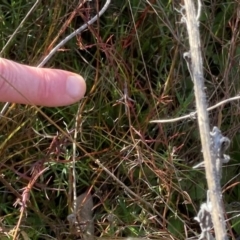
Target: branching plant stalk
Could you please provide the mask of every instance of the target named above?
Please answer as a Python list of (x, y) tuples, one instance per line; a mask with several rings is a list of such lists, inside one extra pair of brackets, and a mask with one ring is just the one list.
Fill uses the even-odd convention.
[(200, 13), (200, 1), (198, 1), (198, 8), (197, 15), (194, 4), (194, 1), (190, 0), (185, 0), (186, 19), (183, 17), (186, 22), (189, 39), (190, 50), (191, 64), (191, 68), (190, 70), (193, 77), (195, 95), (198, 121), (200, 134), (205, 166), (206, 175), (210, 197), (212, 205), (212, 213), (211, 211), (213, 225), (215, 230), (215, 235), (217, 240), (223, 240), (228, 239), (227, 236), (222, 205), (222, 199), (220, 183), (220, 179), (218, 178), (214, 163), (216, 160), (217, 156), (211, 148), (212, 145), (210, 137), (209, 117), (208, 116), (206, 100), (206, 95), (204, 91), (204, 87), (203, 66), (202, 61), (200, 40), (198, 20)]
[[(168, 119), (163, 119), (153, 120), (149, 122), (151, 123), (171, 123), (184, 120), (187, 119), (194, 120), (196, 118), (197, 112), (195, 111), (193, 112), (189, 113), (191, 114), (184, 115), (180, 117)], [(240, 100), (240, 96), (238, 94), (237, 96), (229, 98), (219, 102), (216, 104), (212, 106), (207, 108), (207, 110), (208, 112), (215, 109), (219, 107), (221, 107), (223, 108), (225, 104), (233, 101)]]

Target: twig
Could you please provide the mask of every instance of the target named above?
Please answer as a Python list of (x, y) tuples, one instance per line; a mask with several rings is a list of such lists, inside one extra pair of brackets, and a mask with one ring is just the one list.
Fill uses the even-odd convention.
[[(153, 120), (149, 122), (151, 123), (171, 123), (179, 121), (186, 119), (195, 119), (197, 114), (197, 111), (194, 111), (187, 115), (182, 116), (177, 118), (167, 119)], [(230, 98), (224, 100), (208, 108), (207, 107), (207, 111), (210, 111), (221, 106), (222, 105), (228, 103), (232, 101), (239, 100), (240, 98), (239, 94), (238, 96), (237, 96)]]
[(86, 23), (76, 30), (69, 35), (63, 40), (55, 47), (50, 51), (50, 52), (42, 61), (37, 67), (43, 67), (50, 59), (58, 50), (60, 48), (71, 39), (77, 35), (78, 34), (79, 34), (87, 28), (88, 26), (93, 24), (98, 18), (102, 16), (105, 11), (106, 11), (110, 4), (111, 0), (106, 0), (106, 2), (102, 9), (91, 19)]
[[(79, 105), (76, 118), (75, 120), (75, 124), (74, 139), (72, 146), (73, 146), (72, 161), (71, 167), (72, 175), (72, 181), (73, 201), (73, 213), (76, 213), (77, 211), (77, 188), (76, 184), (77, 180), (76, 173), (76, 163), (77, 149), (76, 144), (77, 140), (78, 128), (79, 127), (78, 124), (80, 116), (80, 105)], [(71, 189), (72, 188), (68, 189), (71, 190)]]
[[(211, 214), (215, 231), (215, 235), (217, 240), (223, 240), (228, 239), (227, 236), (222, 205), (221, 189), (220, 184), (220, 180), (217, 175), (217, 172), (215, 168), (214, 162), (217, 158), (217, 154), (215, 153), (213, 144), (211, 141), (210, 136), (209, 119), (207, 109), (206, 99), (206, 95), (204, 91), (204, 83), (203, 68), (201, 52), (201, 47), (199, 31), (198, 24), (198, 19), (195, 17), (200, 15), (199, 13), (200, 9), (199, 8), (197, 16), (195, 11), (194, 1), (190, 0), (185, 0), (186, 18), (186, 22), (189, 39), (190, 50), (191, 64), (191, 70), (193, 77), (194, 87), (199, 128), (203, 152), (205, 167), (205, 169), (212, 209)], [(197, 6), (200, 8), (200, 4)]]

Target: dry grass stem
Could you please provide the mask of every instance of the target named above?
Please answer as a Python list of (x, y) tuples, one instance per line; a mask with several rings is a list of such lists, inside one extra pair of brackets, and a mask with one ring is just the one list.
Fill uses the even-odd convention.
[(191, 64), (191, 73), (193, 77), (194, 87), (199, 128), (203, 152), (205, 167), (206, 174), (211, 204), (213, 205), (211, 214), (217, 240), (223, 240), (227, 239), (226, 227), (224, 217), (222, 205), (222, 198), (221, 191), (220, 180), (217, 175), (217, 171), (214, 163), (217, 158), (216, 153), (211, 149), (212, 145), (210, 137), (210, 131), (206, 97), (204, 89), (203, 62), (202, 63), (201, 47), (199, 31), (199, 24), (198, 19), (200, 8), (201, 8), (199, 4), (198, 8), (198, 14), (196, 14), (195, 6), (193, 1), (189, 0), (185, 0), (186, 18), (185, 20), (186, 22), (189, 39), (190, 50)]

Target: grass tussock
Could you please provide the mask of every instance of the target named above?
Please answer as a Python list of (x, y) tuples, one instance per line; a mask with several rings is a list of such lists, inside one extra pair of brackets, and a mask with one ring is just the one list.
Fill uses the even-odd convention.
[[(0, 151), (1, 155), (0, 168), (0, 239), (11, 239), (18, 229), (18, 239), (76, 239), (83, 234), (81, 230), (73, 231), (67, 219), (68, 215), (72, 213), (73, 199), (73, 175), (72, 171), (74, 130), (77, 130), (76, 145), (76, 187), (78, 196), (87, 191), (92, 195), (93, 202), (94, 230), (97, 237), (111, 238), (130, 237), (146, 237), (154, 239), (197, 239), (200, 229), (195, 219), (201, 203), (205, 201), (207, 188), (204, 172), (191, 167), (202, 160), (202, 156), (197, 123), (194, 119), (165, 124), (150, 124), (149, 121), (156, 119), (167, 119), (182, 116), (195, 110), (193, 84), (183, 54), (189, 50), (185, 24), (181, 23), (180, 4), (175, 1), (145, 1), (125, 0), (113, 1), (103, 17), (82, 33), (62, 47), (46, 65), (51, 68), (59, 68), (79, 73), (86, 78), (88, 89), (85, 98), (80, 102), (67, 107), (57, 108), (41, 108), (12, 104), (0, 121)], [(14, 36), (11, 42), (6, 46), (7, 41), (19, 24), (30, 10), (35, 1), (9, 1), (0, 4), (0, 44), (3, 57), (22, 63), (36, 66), (50, 51), (56, 44), (98, 12), (105, 1), (93, 1), (82, 4), (76, 0), (40, 1)], [(203, 8), (200, 20), (200, 30), (204, 60), (205, 81), (209, 107), (224, 99), (237, 95), (239, 91), (239, 16), (240, 6), (237, 1), (202, 1)], [(240, 235), (239, 220), (239, 177), (238, 173), (239, 145), (239, 108), (237, 102), (231, 102), (210, 112), (211, 126), (217, 125), (231, 140), (232, 144), (230, 150), (231, 162), (224, 168), (222, 181), (228, 230), (229, 235), (233, 238)]]

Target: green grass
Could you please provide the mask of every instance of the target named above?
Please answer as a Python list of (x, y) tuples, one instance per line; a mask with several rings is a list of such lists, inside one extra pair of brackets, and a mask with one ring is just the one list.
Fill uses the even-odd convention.
[[(14, 203), (33, 178), (30, 171), (40, 163), (49, 168), (37, 180), (31, 188), (30, 197), (19, 228), (19, 239), (54, 239), (75, 239), (66, 217), (71, 213), (73, 197), (72, 162), (73, 150), (72, 137), (64, 137), (58, 128), (67, 134), (67, 129), (74, 129), (76, 119), (78, 115), (77, 155), (76, 160), (77, 192), (78, 196), (90, 188), (93, 196), (95, 233), (99, 237), (148, 237), (154, 239), (184, 239), (196, 236), (200, 233), (200, 228), (194, 220), (201, 203), (205, 201), (207, 187), (204, 172), (193, 170), (192, 166), (201, 161), (202, 157), (197, 123), (194, 119), (168, 124), (151, 124), (149, 120), (173, 118), (187, 114), (195, 110), (193, 86), (183, 54), (188, 50), (188, 41), (185, 24), (180, 23), (182, 16), (174, 9), (180, 9), (180, 5), (173, 1), (147, 1), (125, 0), (113, 1), (104, 16), (80, 36), (71, 40), (47, 63), (47, 67), (64, 69), (78, 73), (85, 77), (88, 88), (85, 98), (78, 103), (67, 107), (57, 108), (42, 108), (40, 112), (36, 107), (12, 104), (6, 114), (0, 120), (0, 194), (0, 215), (1, 239), (11, 239), (20, 216), (20, 206), (14, 207)], [(207, 92), (210, 106), (239, 92), (239, 26), (237, 15), (238, 3), (231, 1), (219, 1), (215, 5), (209, 1), (204, 1), (200, 24)], [(36, 66), (56, 44), (84, 22), (83, 17), (87, 10), (86, 5), (75, 11), (80, 1), (41, 1), (27, 19), (3, 53), (3, 57), (22, 63)], [(223, 186), (230, 236), (239, 236), (239, 222), (238, 211), (231, 206), (240, 198), (238, 169), (239, 129), (238, 104), (234, 102), (210, 112), (211, 127), (215, 125), (219, 126), (232, 142), (230, 150), (231, 162), (223, 171)], [(2, 49), (14, 31), (36, 1), (5, 1), (0, 3), (0, 45)], [(33, 129), (42, 134), (46, 133), (54, 137), (59, 132), (58, 148), (49, 149), (53, 139), (40, 137)], [(96, 164), (97, 159), (126, 186), (124, 187), (114, 180), (106, 171)], [(129, 189), (138, 195), (138, 199), (131, 194)], [(129, 98), (124, 98), (126, 88)], [(149, 208), (145, 202), (152, 205), (153, 209)], [(94, 14), (94, 8), (90, 14)]]

